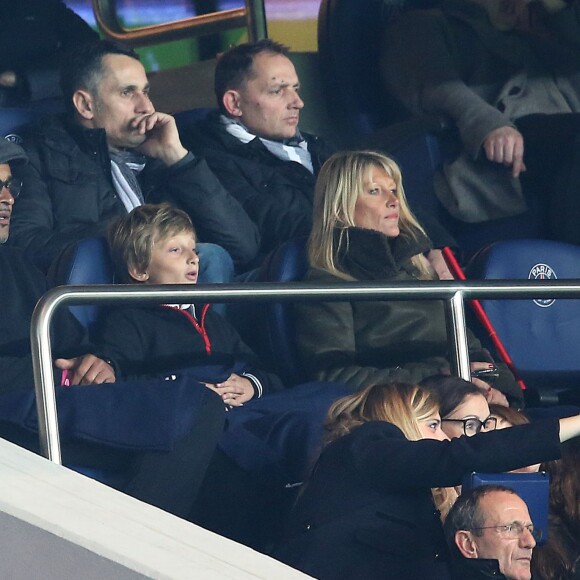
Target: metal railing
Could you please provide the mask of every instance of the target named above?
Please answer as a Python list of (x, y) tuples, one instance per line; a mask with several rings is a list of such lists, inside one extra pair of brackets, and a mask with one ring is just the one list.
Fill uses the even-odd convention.
[(176, 21), (139, 27), (130, 29), (124, 28), (119, 20), (116, 8), (116, 0), (92, 0), (93, 9), (98, 26), (105, 36), (112, 40), (116, 40), (135, 47), (144, 46), (210, 34), (237, 28), (247, 28), (249, 41), (253, 42), (267, 37), (267, 29), (264, 0), (245, 0), (245, 8), (233, 9), (187, 18)]
[(580, 280), (567, 280), (523, 282), (516, 280), (461, 282), (371, 283), (348, 283), (342, 286), (299, 283), (285, 284), (260, 284), (192, 286), (129, 286), (115, 285), (91, 286), (61, 286), (46, 293), (37, 304), (32, 317), (31, 343), (41, 450), (45, 457), (60, 465), (61, 460), (55, 390), (53, 377), (50, 332), (51, 320), (57, 308), (66, 305), (133, 302), (150, 303), (165, 303), (243, 301), (259, 300), (273, 302), (291, 301), (400, 300), (444, 300), (446, 304), (446, 317), (454, 371), (465, 380), (470, 380), (469, 358), (465, 323), (464, 300), (469, 299), (580, 298)]

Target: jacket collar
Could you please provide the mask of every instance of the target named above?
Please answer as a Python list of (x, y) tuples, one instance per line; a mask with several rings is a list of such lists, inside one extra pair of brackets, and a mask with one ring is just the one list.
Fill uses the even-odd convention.
[(104, 129), (86, 129), (81, 126), (68, 114), (61, 114), (48, 117), (42, 125), (41, 130), (45, 137), (47, 144), (52, 148), (57, 151), (68, 153), (74, 156), (80, 152), (90, 155), (108, 155), (106, 136)]
[(432, 247), (428, 238), (419, 232), (416, 239), (407, 235), (400, 235), (395, 238), (390, 238), (380, 232), (368, 229), (355, 227), (337, 228), (335, 232), (335, 247), (338, 247), (338, 266), (356, 279), (365, 280), (377, 280), (394, 277), (403, 270), (413, 274), (417, 273), (410, 262), (412, 256), (429, 251)]
[(101, 151), (108, 150), (106, 138), (106, 133), (104, 129), (86, 129), (76, 122), (71, 116), (66, 116), (65, 125), (67, 130), (75, 140), (83, 152), (92, 154), (96, 154)]
[(457, 558), (451, 562), (452, 574), (453, 580), (486, 580), (490, 579), (497, 580), (504, 580), (506, 578), (500, 570), (498, 561), (493, 559), (479, 559)]
[[(234, 151), (239, 151), (241, 155), (246, 155), (249, 150), (257, 157), (262, 157), (266, 156), (269, 160), (284, 163), (284, 161), (279, 161), (264, 145), (258, 137), (256, 137), (248, 143), (243, 143), (238, 139), (228, 133), (220, 119), (221, 113), (217, 110), (210, 112), (204, 121), (199, 125), (203, 128), (204, 123), (208, 123), (213, 128), (212, 133), (216, 131), (222, 144), (228, 149)], [(315, 173), (317, 172), (320, 164), (319, 159), (319, 151), (317, 146), (320, 140), (319, 137), (301, 131), (300, 134), (307, 144), (315, 165)]]

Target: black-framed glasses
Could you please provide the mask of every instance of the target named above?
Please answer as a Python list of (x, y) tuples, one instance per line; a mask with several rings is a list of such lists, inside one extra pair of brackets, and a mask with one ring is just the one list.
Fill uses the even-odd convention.
[(14, 178), (11, 176), (4, 180), (0, 180), (0, 189), (7, 188), (11, 194), (13, 198), (17, 198), (21, 191), (22, 185), (22, 181)]
[(496, 429), (497, 423), (497, 417), (490, 416), (483, 421), (476, 418), (458, 419), (450, 419), (444, 418), (441, 422), (455, 422), (463, 424), (463, 431), (466, 436), (472, 436), (479, 433), (483, 430), (488, 431)]
[(501, 535), (510, 539), (519, 539), (524, 534), (524, 530), (527, 530), (533, 537), (536, 541), (540, 541), (542, 537), (542, 530), (535, 528), (532, 523), (524, 524), (518, 521), (511, 522), (513, 523), (503, 525), (491, 526), (472, 528), (472, 531), (490, 529), (494, 529)]

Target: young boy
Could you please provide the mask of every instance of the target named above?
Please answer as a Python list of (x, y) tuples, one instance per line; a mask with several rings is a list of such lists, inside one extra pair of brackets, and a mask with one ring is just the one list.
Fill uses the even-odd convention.
[[(187, 373), (219, 394), (226, 405), (240, 406), (255, 397), (261, 397), (264, 393), (283, 388), (277, 376), (256, 369), (257, 359), (230, 324), (218, 314), (212, 311), (209, 304), (165, 304), (141, 307), (123, 307), (112, 309), (104, 318), (100, 333), (100, 341), (104, 355), (113, 362), (116, 372), (123, 377), (164, 376), (180, 373)], [(199, 264), (193, 225), (187, 214), (167, 204), (146, 205), (138, 207), (112, 225), (109, 232), (109, 244), (117, 272), (127, 282), (145, 284), (196, 284)]]

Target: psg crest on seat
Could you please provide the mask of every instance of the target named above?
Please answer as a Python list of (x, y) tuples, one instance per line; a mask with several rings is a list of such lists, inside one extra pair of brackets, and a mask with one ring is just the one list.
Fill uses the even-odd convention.
[[(553, 280), (557, 279), (557, 276), (552, 268), (548, 264), (539, 263), (532, 267), (528, 275), (528, 280)], [(534, 299), (533, 301), (537, 306), (545, 308), (555, 304), (555, 299)]]

